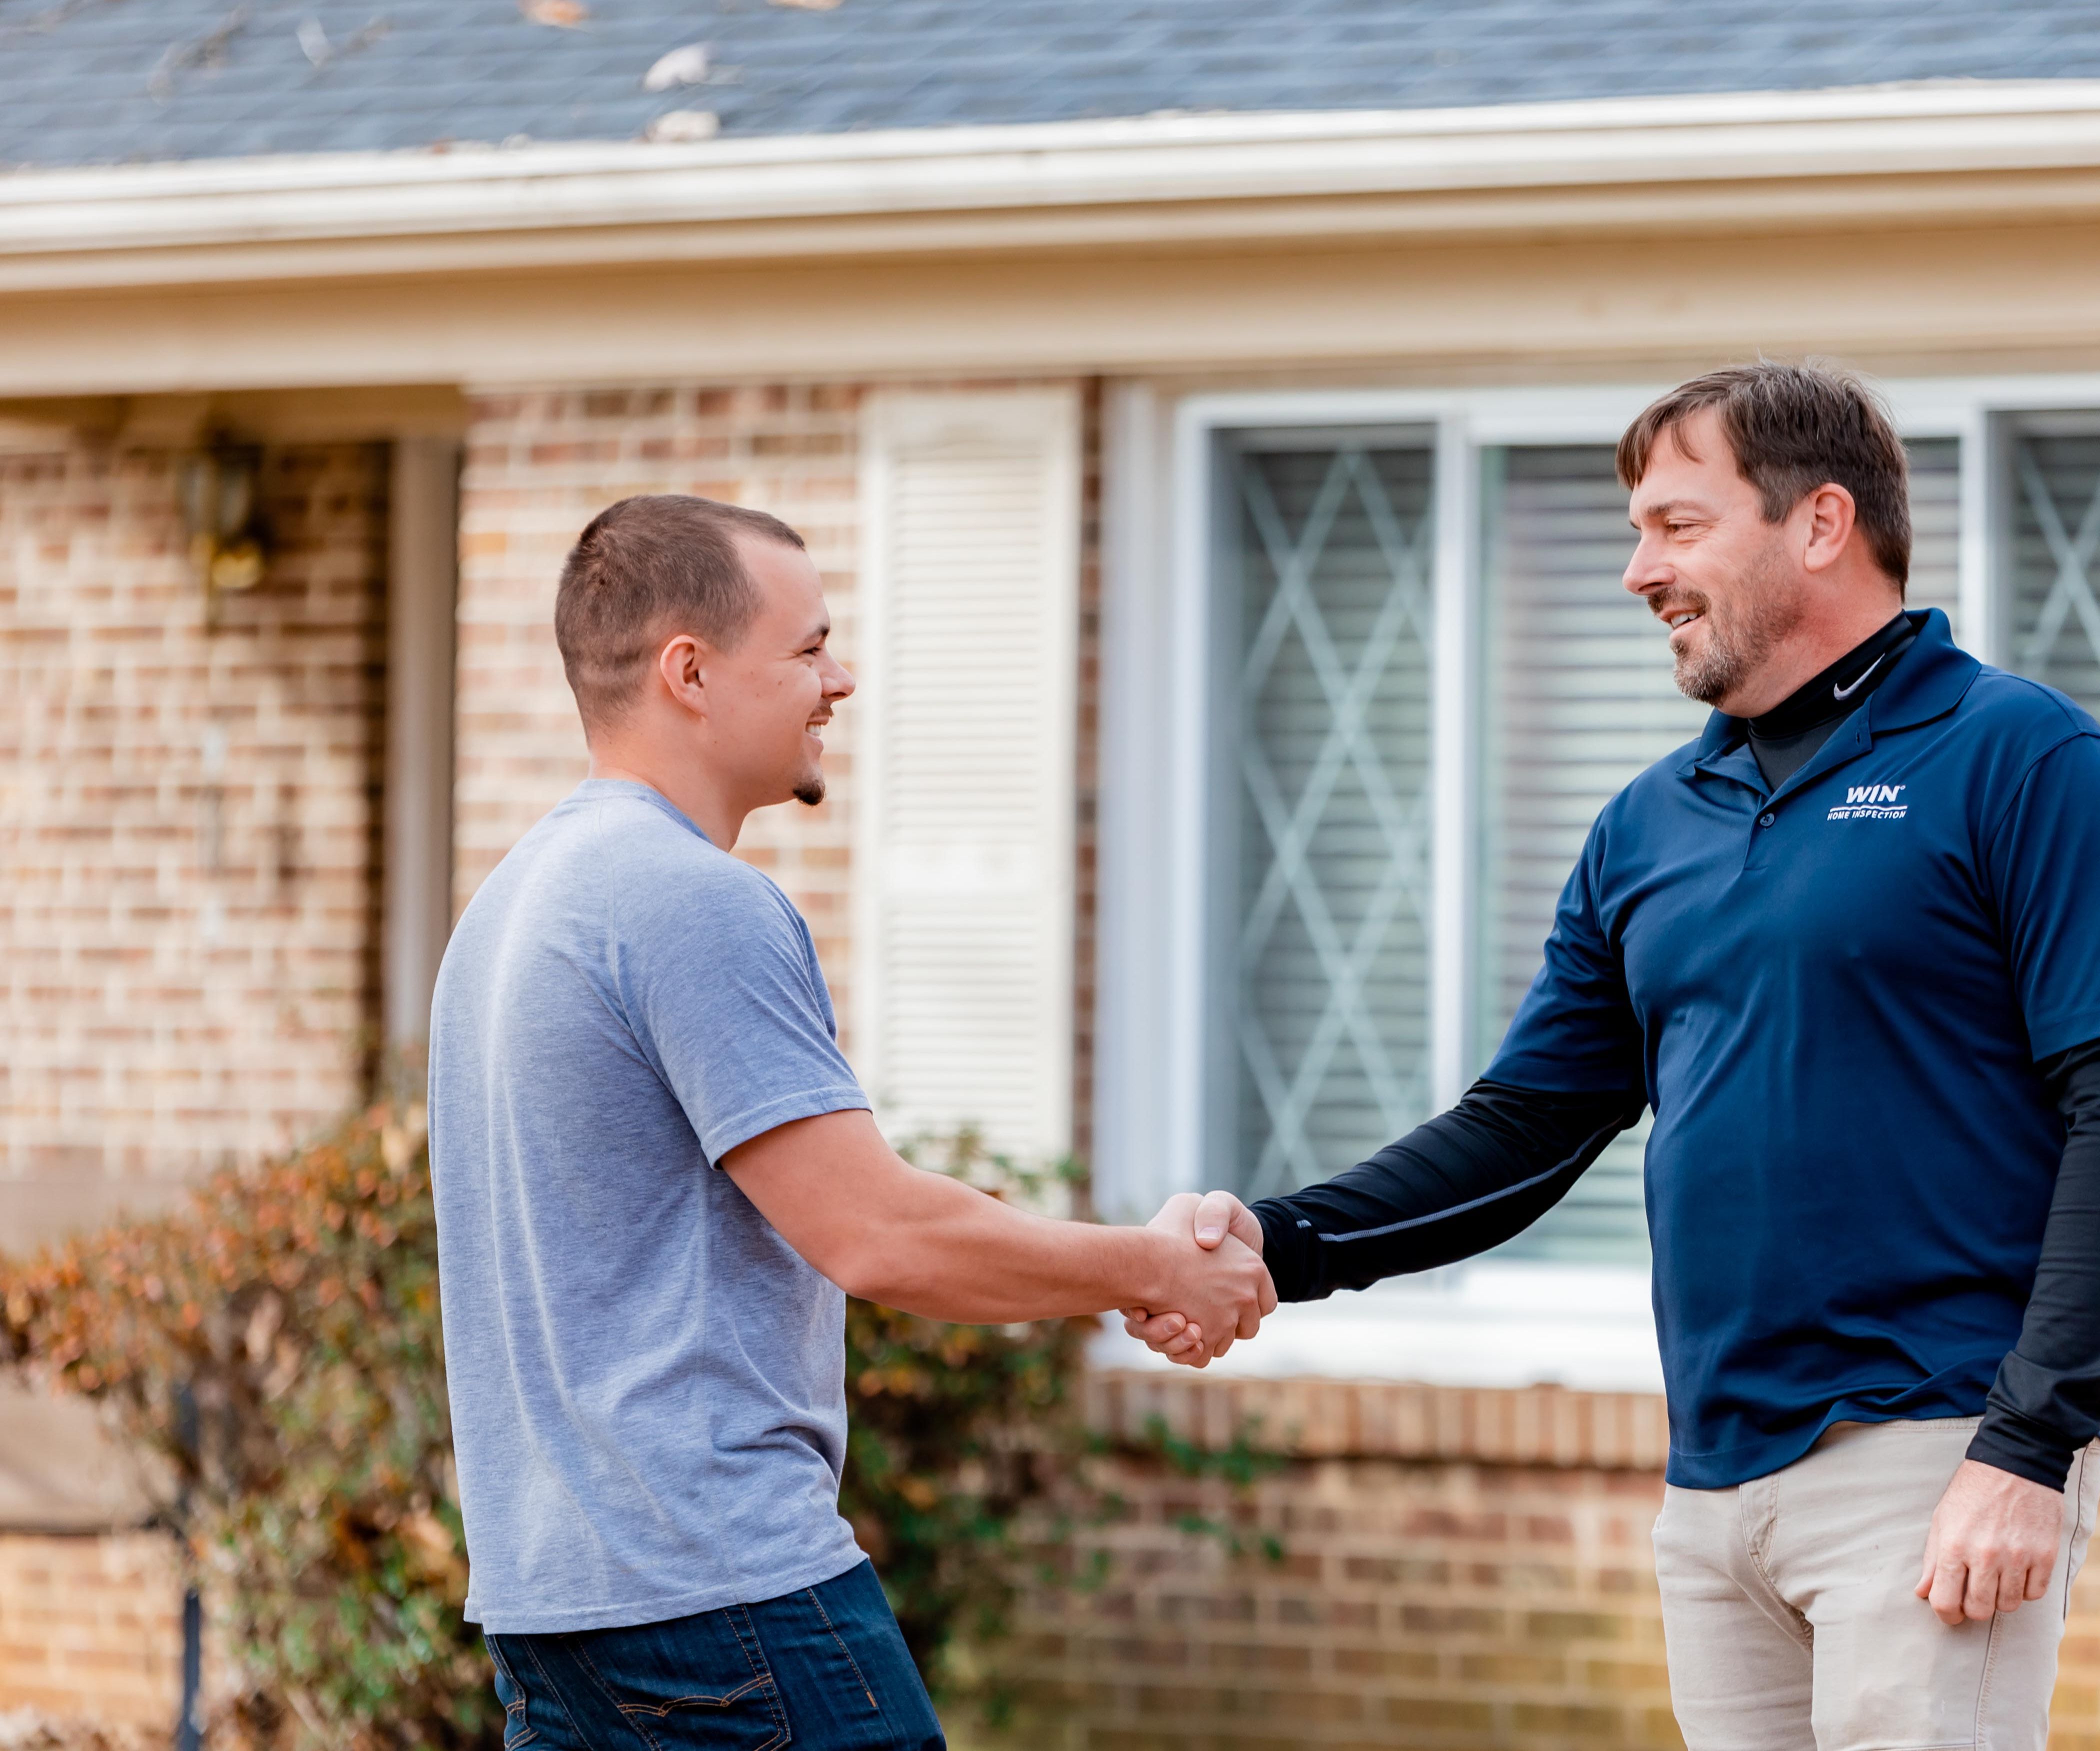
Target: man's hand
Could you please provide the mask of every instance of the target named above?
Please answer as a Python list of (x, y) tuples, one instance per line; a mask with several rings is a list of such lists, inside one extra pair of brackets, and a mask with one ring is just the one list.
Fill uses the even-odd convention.
[[(1227, 1191), (1214, 1191), (1202, 1196), (1185, 1192), (1170, 1199), (1147, 1226), (1180, 1235), (1191, 1235), (1197, 1246), (1208, 1250), (1220, 1247), (1229, 1237), (1259, 1256), (1263, 1248), (1263, 1232), (1257, 1219), (1238, 1197)], [(1138, 1306), (1123, 1309), (1126, 1331), (1171, 1361), (1199, 1368), (1229, 1348), (1234, 1336), (1252, 1336), (1245, 1330), (1226, 1333), (1222, 1344), (1207, 1345), (1202, 1322), (1189, 1308), (1177, 1307), (1156, 1312)], [(1274, 1310), (1273, 1286), (1263, 1313)]]
[(1925, 1550), (1923, 1572), (1914, 1590), (1949, 1627), (2016, 1610), (2023, 1602), (2040, 1599), (2048, 1588), (2061, 1539), (2065, 1506), (2063, 1493), (1980, 1462), (1965, 1460), (1956, 1471), (1934, 1515)]

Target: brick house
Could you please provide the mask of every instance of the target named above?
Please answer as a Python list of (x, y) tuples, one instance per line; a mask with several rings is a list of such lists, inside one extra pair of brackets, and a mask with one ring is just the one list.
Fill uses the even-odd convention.
[[(1754, 351), (1834, 354), (1880, 377), (1912, 447), (1919, 540), (1912, 599), (1946, 607), (1971, 648), (2100, 703), (2100, 35), (2072, 0), (1994, 17), (1862, 0), (1811, 20), (1725, 9), (1388, 0), (1035, 9), (1004, 0), (607, 0), (398, 5), (0, 4), (0, 1246), (26, 1246), (293, 1141), (367, 1092), (390, 1052), (413, 1050), (449, 916), (582, 765), (548, 619), (559, 557), (591, 512), (629, 492), (689, 490), (765, 506), (806, 532), (862, 687), (832, 739), (832, 801), (757, 820), (745, 845), (811, 918), (854, 1059), (895, 1131), (973, 1122), (1018, 1153), (1085, 1157), (1103, 1213), (1140, 1220), (1173, 1189), (1224, 1182), (1254, 1194), (1332, 1172), (1454, 1096), (1484, 1061), (1531, 973), (1558, 884), (1602, 801), (1698, 724), (1617, 577), (1626, 545), (1610, 442), (1657, 386)], [(1256, 1493), (1285, 1560), (1237, 1564), (1176, 1539), (1171, 1521), (1210, 1489), (1132, 1469), (1118, 1581), (1088, 1606), (1039, 1603), (1012, 1657), (1079, 1743), (1541, 1746), (1673, 1744), (1647, 1540), (1665, 1448), (1634, 1138), (1505, 1255), (1285, 1316), (1211, 1374), (1168, 1376), (1105, 1335), (1090, 1395), (1101, 1426), (1226, 1441), (1251, 1416), (1295, 1458)], [(175, 1602), (122, 1479), (61, 1409), (8, 1400), (0, 1436), (0, 1705), (163, 1722), (176, 1683)], [(2100, 1747), (2100, 1589), (2085, 1588), (2066, 1652), (2058, 1744)]]

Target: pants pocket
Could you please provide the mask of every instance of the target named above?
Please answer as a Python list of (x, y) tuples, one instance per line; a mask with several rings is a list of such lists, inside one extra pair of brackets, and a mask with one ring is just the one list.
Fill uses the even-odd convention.
[(562, 1645), (614, 1711), (643, 1743), (661, 1750), (778, 1751), (792, 1737), (778, 1690), (744, 1607), (734, 1607), (666, 1624), (563, 1637)]

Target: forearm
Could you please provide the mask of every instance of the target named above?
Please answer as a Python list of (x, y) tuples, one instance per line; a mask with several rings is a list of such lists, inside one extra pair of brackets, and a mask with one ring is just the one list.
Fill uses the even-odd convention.
[(1053, 1221), (1015, 1209), (952, 1178), (911, 1167), (891, 1149), (867, 1112), (852, 1109), (791, 1122), (730, 1151), (721, 1167), (799, 1255), (851, 1295), (907, 1312), (962, 1323), (1000, 1323), (1089, 1313), (1131, 1304), (1167, 1303), (1191, 1289), (1185, 1273), (1175, 1275), (1176, 1246), (1157, 1231)]
[(1080, 1315), (1163, 1299), (1167, 1294), (1170, 1245), (1149, 1230), (1052, 1221), (1013, 1208), (953, 1180), (904, 1167), (904, 1180), (840, 1258), (834, 1278), (855, 1296), (924, 1317), (965, 1323), (999, 1323)]
[(2065, 1055), (2050, 1067), (2067, 1121), (2067, 1140), (2047, 1221), (2036, 1275), (2018, 1346), (2003, 1361), (1989, 1396), (1984, 1420), (1969, 1449), (1969, 1457), (2040, 1484), (2061, 1489), (2075, 1454), (2100, 1431), (2100, 1043), (2090, 1043)]
[(1264, 1255), (1282, 1301), (1321, 1299), (1339, 1288), (1361, 1288), (1388, 1277), (1429, 1269), (1486, 1250), (1520, 1233), (1558, 1202), (1613, 1137), (1639, 1118), (1643, 1102), (1624, 1094), (1555, 1094), (1482, 1083), (1476, 1083), (1456, 1105), (1330, 1181), (1254, 1206), (1264, 1233)]

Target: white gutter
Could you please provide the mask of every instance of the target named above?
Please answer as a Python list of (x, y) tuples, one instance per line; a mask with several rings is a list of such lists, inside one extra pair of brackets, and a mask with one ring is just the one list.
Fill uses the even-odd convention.
[[(1542, 196), (1572, 213), (1571, 196), (1644, 190), (1657, 218), (1679, 223), (1719, 185), (1788, 183), (1798, 194), (1820, 185), (2100, 170), (2100, 80), (1920, 85), (1396, 112), (1194, 116), (655, 144), (634, 142), (247, 158), (0, 174), (0, 291), (677, 259), (1145, 240), (1161, 236), (1275, 234), (1277, 211), (1312, 212), (1285, 227), (1358, 229), (1335, 206), (1375, 203), (1373, 229), (1413, 229), (1396, 201), (1455, 229), (1538, 228)], [(2100, 190), (2082, 179), (2047, 201), (2100, 208)]]

